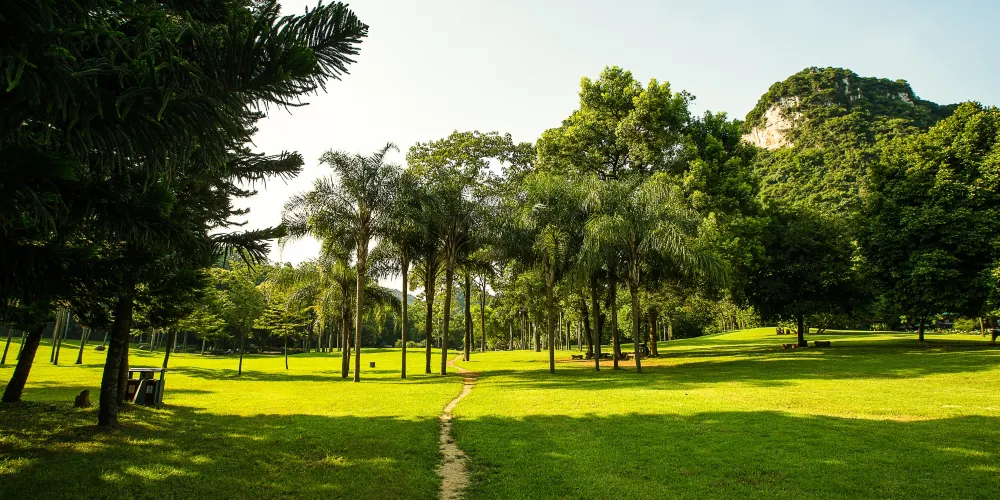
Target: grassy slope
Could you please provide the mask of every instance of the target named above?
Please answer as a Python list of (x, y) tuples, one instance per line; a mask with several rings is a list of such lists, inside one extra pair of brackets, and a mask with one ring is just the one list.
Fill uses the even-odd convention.
[(482, 373), (477, 386), (455, 411), (457, 444), (470, 454), (473, 498), (824, 497), (850, 498), (863, 497), (992, 497), (1000, 488), (1000, 350), (973, 336), (932, 336), (922, 345), (910, 334), (828, 334), (832, 348), (784, 351), (778, 345), (790, 337), (776, 337), (771, 328), (663, 344), (663, 358), (644, 362), (644, 373), (603, 371), (595, 374), (591, 362), (568, 361), (569, 352), (557, 353), (562, 362), (554, 376), (547, 373), (546, 353), (495, 353), (462, 365)]
[[(136, 407), (123, 415), (124, 429), (108, 436), (95, 430), (96, 409), (72, 410), (73, 396), (88, 387), (96, 404), (104, 355), (87, 349), (84, 366), (73, 366), (77, 351), (69, 342), (63, 347), (60, 367), (49, 365), (49, 346), (40, 347), (24, 397), (33, 402), (22, 406), (0, 406), (0, 498), (59, 497), (233, 498), (343, 497), (360, 498), (435, 498), (439, 482), (433, 470), (439, 458), (436, 414), (461, 389), (459, 377), (423, 376), (423, 352), (410, 352), (410, 380), (399, 381), (399, 350), (367, 350), (362, 355), (364, 384), (356, 384), (339, 378), (339, 357), (335, 354), (294, 355), (290, 359), (291, 371), (285, 372), (281, 356), (251, 356), (245, 359), (243, 377), (235, 377), (236, 359), (172, 354), (163, 410)], [(132, 366), (159, 366), (164, 355), (132, 352)], [(13, 365), (0, 368), (2, 381), (9, 380)], [(367, 368), (367, 361), (376, 361), (377, 370)], [(433, 367), (439, 366), (439, 356), (435, 356)]]

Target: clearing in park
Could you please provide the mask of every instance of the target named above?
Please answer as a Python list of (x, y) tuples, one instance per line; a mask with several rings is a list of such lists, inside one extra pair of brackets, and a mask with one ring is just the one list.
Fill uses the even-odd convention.
[[(456, 365), (478, 374), (472, 391), (453, 408), (453, 437), (466, 459), (466, 498), (645, 498), (663, 497), (990, 498), (1000, 491), (1000, 398), (994, 384), (1000, 377), (1000, 351), (977, 335), (931, 335), (921, 344), (910, 334), (837, 332), (811, 338), (831, 341), (830, 348), (784, 349), (771, 328), (660, 343), (661, 358), (646, 360), (642, 375), (623, 362), (623, 370), (594, 372), (592, 362), (569, 359), (576, 351), (557, 351), (557, 373), (548, 374), (547, 354), (524, 351), (477, 353)], [(84, 389), (98, 387), (104, 356), (88, 351), (84, 365), (53, 366), (42, 361), (34, 367), (24, 403), (0, 410), (0, 498), (223, 498), (437, 498), (440, 490), (439, 417), (446, 404), (462, 392), (463, 376), (456, 371), (445, 377), (412, 372), (406, 382), (399, 379), (399, 349), (370, 349), (362, 354), (378, 368), (365, 370), (366, 380), (359, 385), (340, 378), (337, 353), (296, 354), (286, 373), (281, 356), (248, 356), (242, 377), (236, 377), (232, 358), (173, 354), (162, 408), (130, 407), (122, 416), (123, 429), (109, 435), (94, 428), (96, 408), (73, 409), (73, 397)], [(133, 366), (155, 366), (162, 357), (133, 350)], [(411, 351), (409, 366), (422, 368), (423, 351)], [(10, 378), (10, 365), (0, 368), (1, 378)]]

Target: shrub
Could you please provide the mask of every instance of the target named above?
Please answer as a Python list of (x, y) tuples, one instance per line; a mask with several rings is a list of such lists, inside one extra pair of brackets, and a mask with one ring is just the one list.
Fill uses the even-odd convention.
[(957, 332), (978, 332), (981, 328), (977, 319), (963, 318), (959, 318), (954, 321), (953, 329)]

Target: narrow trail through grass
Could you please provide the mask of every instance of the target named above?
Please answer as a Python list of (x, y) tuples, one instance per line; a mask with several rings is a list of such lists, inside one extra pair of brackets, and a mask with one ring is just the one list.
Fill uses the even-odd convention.
[(452, 413), (458, 403), (470, 393), (475, 383), (477, 374), (456, 365), (461, 356), (457, 356), (447, 364), (456, 369), (463, 376), (463, 387), (461, 393), (447, 404), (440, 415), (440, 448), (442, 455), (442, 461), (437, 470), (442, 482), (439, 498), (443, 500), (457, 500), (463, 497), (469, 482), (466, 461), (466, 456), (457, 446), (452, 431)]

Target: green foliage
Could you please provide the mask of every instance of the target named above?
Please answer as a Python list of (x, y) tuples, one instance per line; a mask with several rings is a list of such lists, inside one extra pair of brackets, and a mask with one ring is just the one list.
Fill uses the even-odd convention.
[(887, 145), (869, 180), (859, 231), (865, 263), (870, 276), (890, 304), (907, 314), (924, 319), (942, 311), (977, 316), (986, 310), (988, 302), (995, 300), (997, 283), (992, 274), (998, 262), (1000, 242), (1000, 186), (997, 171), (1000, 160), (1000, 110), (968, 102), (959, 106), (954, 115), (940, 122), (925, 133), (898, 139)]

